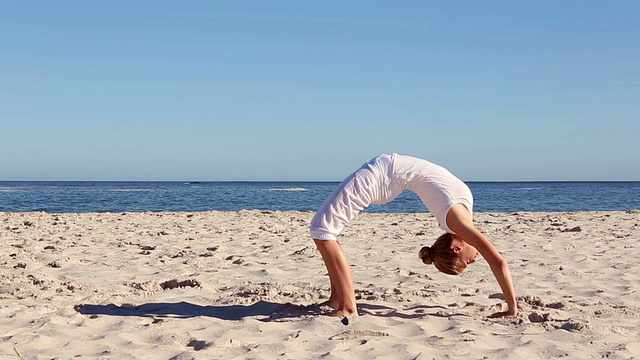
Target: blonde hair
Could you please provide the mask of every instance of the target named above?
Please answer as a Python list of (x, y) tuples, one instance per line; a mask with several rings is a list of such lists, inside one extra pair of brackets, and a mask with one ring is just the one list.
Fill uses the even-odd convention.
[(421, 248), (419, 252), (419, 256), (425, 264), (429, 265), (432, 264), (440, 271), (446, 274), (453, 275), (458, 275), (462, 272), (463, 268), (461, 265), (457, 254), (452, 251), (452, 242), (455, 237), (453, 234), (445, 233), (438, 238), (431, 247), (427, 246)]

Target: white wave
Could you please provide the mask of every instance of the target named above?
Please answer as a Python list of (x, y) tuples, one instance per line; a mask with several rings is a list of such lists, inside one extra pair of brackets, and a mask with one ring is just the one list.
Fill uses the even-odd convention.
[(262, 191), (308, 191), (308, 189), (304, 188), (265, 188), (267, 189), (262, 189)]
[(153, 191), (153, 189), (134, 189), (136, 188), (129, 189), (123, 188), (125, 189), (110, 189), (111, 191), (120, 192), (144, 192)]
[(28, 188), (24, 187), (0, 187), (0, 192), (15, 192), (28, 190)]

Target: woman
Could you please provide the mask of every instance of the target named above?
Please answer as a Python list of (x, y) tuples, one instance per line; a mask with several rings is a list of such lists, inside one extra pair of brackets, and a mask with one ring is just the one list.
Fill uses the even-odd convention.
[(446, 233), (438, 238), (432, 247), (424, 246), (418, 254), (425, 264), (434, 264), (437, 269), (448, 274), (459, 274), (481, 254), (488, 263), (501, 288), (509, 310), (492, 315), (496, 317), (517, 317), (517, 306), (511, 277), (507, 263), (490, 241), (473, 226), (473, 197), (467, 185), (442, 167), (422, 159), (396, 154), (383, 154), (374, 158), (344, 180), (333, 192), (317, 212), (311, 223), (311, 235), (322, 256), (328, 271), (331, 285), (331, 297), (325, 304), (335, 309), (333, 316), (357, 316), (357, 309), (354, 286), (348, 258), (336, 238), (350, 220), (370, 204), (383, 204), (391, 201), (405, 190), (414, 191), (437, 220), (440, 226)]

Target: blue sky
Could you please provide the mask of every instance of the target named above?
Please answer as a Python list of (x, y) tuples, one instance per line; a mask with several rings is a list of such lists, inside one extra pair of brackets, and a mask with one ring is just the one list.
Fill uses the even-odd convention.
[(0, 3), (0, 141), (0, 180), (340, 180), (378, 153), (395, 152), (422, 157), (445, 166), (464, 180), (640, 180), (640, 19), (640, 2), (634, 1), (464, 1), (442, 2), (412, 1), (82, 1), (4, 1)]

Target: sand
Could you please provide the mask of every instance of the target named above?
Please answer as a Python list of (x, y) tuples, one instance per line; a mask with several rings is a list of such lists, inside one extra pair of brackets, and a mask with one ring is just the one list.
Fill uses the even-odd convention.
[(237, 212), (56, 214), (38, 213), (0, 213), (0, 239), (4, 249), (0, 256), (0, 359), (320, 359), (541, 359), (640, 358), (640, 210), (624, 212), (531, 213), (476, 213), (475, 223), (495, 244), (510, 264), (521, 313), (515, 319), (492, 319), (487, 316), (506, 307), (497, 284), (484, 260), (480, 259), (461, 276), (443, 275), (417, 258), (419, 247), (433, 242), (440, 232), (431, 214), (360, 214), (340, 237), (352, 265), (361, 315), (345, 327), (338, 318), (327, 317), (327, 309), (315, 305), (329, 297), (329, 281), (322, 261), (307, 233), (312, 212), (241, 211)]

